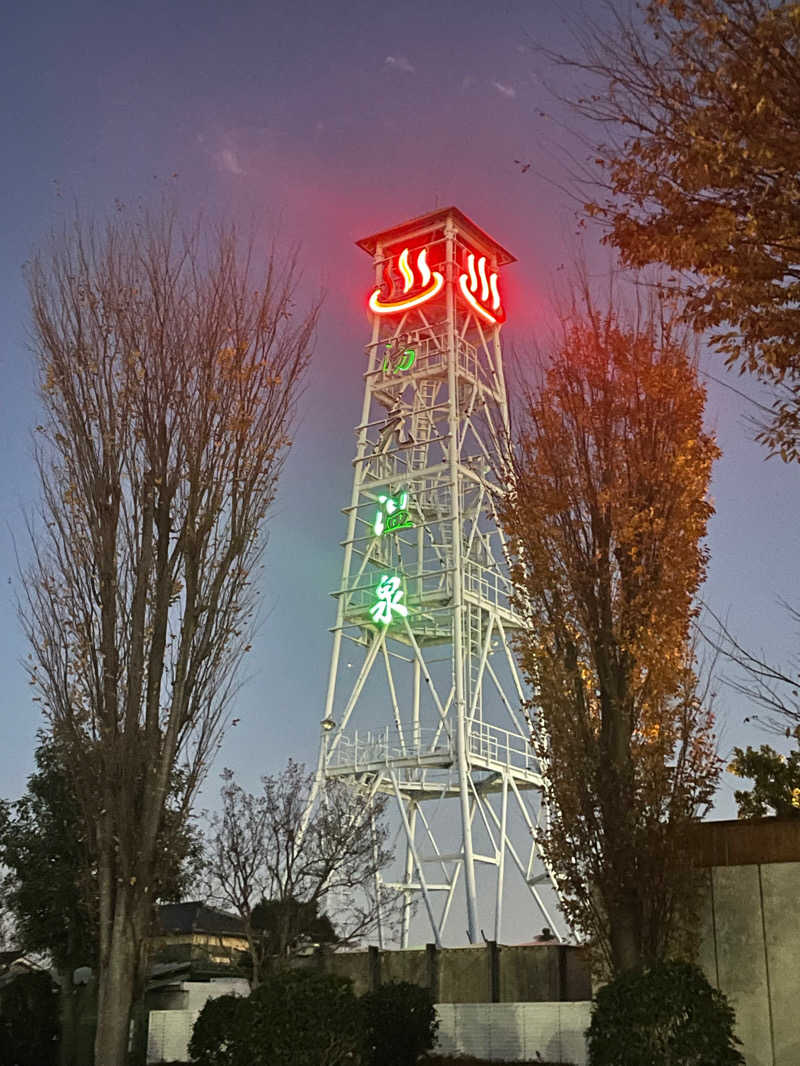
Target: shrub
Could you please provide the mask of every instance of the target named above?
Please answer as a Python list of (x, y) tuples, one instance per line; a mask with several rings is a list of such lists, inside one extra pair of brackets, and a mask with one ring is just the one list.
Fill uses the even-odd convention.
[(333, 976), (290, 969), (270, 976), (247, 998), (225, 996), (209, 1001), (197, 1019), (189, 1049), (192, 1060), (200, 1066), (341, 1066), (357, 1061), (361, 1042), (358, 1004), (349, 981)]
[(365, 1034), (366, 1066), (415, 1066), (420, 1053), (433, 1049), (438, 1028), (432, 996), (426, 988), (404, 982), (386, 984), (360, 998)]
[(4, 987), (0, 1001), (0, 1063), (18, 1066), (49, 1066), (56, 1063), (58, 1056), (58, 998), (49, 975), (42, 971), (20, 975)]
[(261, 1051), (266, 1052), (264, 1066), (337, 1066), (356, 1057), (361, 1043), (358, 1005), (349, 980), (330, 975), (301, 970), (290, 970), (277, 973), (264, 981), (249, 998), (254, 1006), (253, 1023)]
[(735, 1016), (724, 995), (712, 987), (696, 966), (681, 962), (666, 962), (620, 975), (597, 993), (588, 1032), (590, 1066), (711, 1066), (743, 1066), (745, 1060), (735, 1046), (739, 1043), (733, 1032)]
[(191, 1060), (201, 1066), (251, 1066), (252, 1060), (248, 1058), (247, 1037), (247, 1023), (249, 1008), (249, 1000), (240, 996), (224, 995), (207, 1000), (195, 1023), (189, 1046)]

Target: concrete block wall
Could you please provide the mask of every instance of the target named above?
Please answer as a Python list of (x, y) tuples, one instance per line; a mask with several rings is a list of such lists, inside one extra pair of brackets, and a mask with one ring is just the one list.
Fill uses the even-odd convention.
[(369, 954), (365, 951), (342, 953), (323, 952), (311, 957), (312, 961), (303, 960), (303, 968), (318, 968), (328, 973), (351, 980), (356, 995), (362, 995), (370, 989), (371, 985), (369, 959)]
[[(500, 946), (500, 1002), (556, 1001), (563, 998), (559, 988), (561, 973), (566, 961), (574, 952), (555, 952), (522, 946)], [(590, 992), (587, 974), (587, 983), (584, 990), (577, 993), (579, 998), (589, 998)]]
[(425, 948), (402, 951), (392, 951), (372, 952), (376, 960), (373, 972), (374, 984), (403, 981), (429, 987), (436, 976), (432, 973), (429, 953)]
[(443, 1003), (583, 1001), (591, 998), (590, 974), (582, 952), (574, 946), (554, 944), (507, 946), (489, 942), (475, 947), (437, 949), (433, 944), (423, 948), (380, 951), (376, 948), (336, 953), (327, 949), (307, 958), (295, 960), (293, 965), (320, 969), (352, 980), (356, 994), (361, 994), (381, 984), (404, 981), (429, 988), (435, 1002)]
[(475, 947), (441, 949), (438, 953), (439, 970), (438, 983), (438, 995), (433, 994), (439, 1003), (490, 1003), (493, 999), (491, 983), (491, 967), (490, 948), (487, 944)]

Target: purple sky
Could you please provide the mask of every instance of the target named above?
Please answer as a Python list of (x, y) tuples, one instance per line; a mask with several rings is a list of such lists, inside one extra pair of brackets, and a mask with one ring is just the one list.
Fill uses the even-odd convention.
[[(25, 556), (24, 511), (37, 497), (29, 435), (36, 418), (21, 266), (51, 225), (67, 216), (75, 203), (103, 212), (114, 202), (155, 201), (165, 189), (186, 209), (232, 215), (264, 236), (278, 229), (285, 243), (301, 242), (308, 294), (324, 285), (327, 299), (296, 438), (271, 523), (263, 590), (268, 612), (248, 664), (251, 677), (234, 712), (241, 722), (226, 739), (203, 802), (214, 802), (216, 771), (230, 765), (248, 788), (291, 757), (314, 761), (328, 663), (333, 604), (327, 593), (338, 584), (344, 521), (339, 511), (349, 500), (354, 425), (361, 409), (362, 346), (368, 339), (365, 303), (372, 277), (369, 259), (353, 245), (356, 239), (436, 207), (455, 203), (519, 258), (503, 277), (510, 319), (504, 334), (507, 347), (523, 350), (542, 331), (549, 290), (561, 279), (575, 234), (574, 203), (542, 171), (563, 182), (563, 151), (570, 147), (545, 88), (546, 68), (531, 47), (534, 39), (553, 47), (569, 47), (568, 19), (582, 19), (578, 3), (453, 0), (402, 3), (244, 0), (228, 5), (196, 2), (34, 2), (0, 15), (0, 143), (3, 147), (0, 207), (0, 308), (4, 386), (0, 483), (5, 520), (0, 531), (0, 675), (3, 685), (0, 721), (0, 797), (15, 798), (24, 787), (39, 719), (20, 661), (26, 654), (15, 611), (15, 542)], [(747, 405), (729, 390), (711, 383), (707, 417), (724, 451), (713, 481), (717, 512), (711, 528), (712, 563), (705, 596), (746, 642), (786, 662), (795, 644), (776, 596), (800, 603), (797, 558), (798, 470), (765, 459), (742, 421)], [(723, 754), (735, 743), (762, 743), (763, 735), (740, 723), (748, 708), (721, 686), (719, 704)], [(721, 788), (717, 817), (733, 814), (730, 780)], [(703, 366), (723, 378), (718, 358), (706, 357)], [(731, 376), (730, 384), (753, 391), (753, 386)], [(533, 163), (527, 174), (513, 160)]]

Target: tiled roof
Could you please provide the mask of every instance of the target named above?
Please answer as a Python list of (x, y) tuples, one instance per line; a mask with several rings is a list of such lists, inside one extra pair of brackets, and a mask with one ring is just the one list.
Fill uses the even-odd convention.
[(161, 904), (158, 909), (158, 920), (161, 933), (200, 933), (244, 935), (244, 925), (239, 917), (211, 907), (200, 901)]

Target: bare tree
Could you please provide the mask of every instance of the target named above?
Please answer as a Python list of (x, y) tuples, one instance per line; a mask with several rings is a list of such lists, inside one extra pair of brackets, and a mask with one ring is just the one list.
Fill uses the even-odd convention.
[[(727, 770), (740, 778), (753, 780), (752, 788), (734, 790), (739, 818), (765, 817), (772, 813), (781, 818), (800, 818), (800, 687), (800, 673), (794, 672), (800, 664), (796, 656), (786, 668), (770, 661), (764, 652), (756, 653), (746, 648), (733, 634), (725, 621), (706, 606), (705, 611), (714, 624), (701, 630), (703, 637), (718, 655), (723, 655), (734, 668), (735, 673), (721, 678), (728, 686), (747, 700), (753, 708), (744, 719), (744, 723), (755, 723), (767, 732), (794, 741), (794, 748), (787, 754), (780, 753), (768, 745), (734, 747)], [(800, 613), (785, 601), (780, 601), (796, 627), (800, 622)]]
[(176, 832), (180, 831), (222, 732), (241, 657), (247, 649), (257, 598), (252, 572), (264, 548), (260, 528), (274, 498), (317, 317), (317, 306), (301, 314), (296, 308), (297, 262), (272, 256), (262, 270), (231, 228), (183, 230), (171, 213), (129, 219), (123, 212), (101, 227), (77, 221), (34, 260), (28, 274), (43, 415), (36, 454), (42, 494), (41, 523), (31, 529), (33, 561), (27, 573), (21, 615), (31, 648), (31, 675), (65, 756), (86, 821), (99, 892), (99, 995), (95, 1058), (96, 1066), (119, 1066), (126, 1058), (130, 1008), (142, 966), (142, 946)]
[(244, 921), (252, 960), (252, 985), (259, 984), (266, 955), (284, 956), (300, 935), (312, 933), (323, 905), (334, 923), (337, 942), (353, 942), (374, 932), (379, 922), (388, 923), (398, 914), (398, 898), (380, 883), (380, 873), (392, 860), (384, 814), (387, 800), (334, 781), (327, 782), (307, 818), (314, 780), (302, 765), (291, 761), (282, 773), (262, 778), (262, 793), (251, 795), (236, 784), (230, 771), (223, 773), (222, 812), (212, 817), (207, 849), (207, 872), (211, 883), (210, 894), (215, 901), (233, 909)]
[(694, 597), (705, 573), (704, 534), (713, 510), (706, 493), (717, 446), (702, 427), (704, 397), (682, 333), (657, 301), (632, 320), (620, 308), (598, 309), (586, 288), (577, 295), (549, 352), (549, 366), (540, 388), (525, 395), (502, 520), (510, 539), (517, 604), (528, 624), (517, 638), (521, 661), (534, 693), (530, 708), (545, 779), (545, 796), (551, 816), (543, 847), (559, 883), (570, 924), (593, 942), (604, 970), (617, 973), (661, 958), (680, 947), (696, 887), (682, 857), (685, 829), (711, 800), (719, 773), (710, 713), (699, 690), (691, 639)]
[[(800, 739), (800, 672), (794, 672), (800, 664), (800, 659), (795, 658), (787, 668), (769, 661), (764, 652), (757, 653), (747, 649), (733, 633), (724, 620), (706, 606), (705, 611), (713, 621), (714, 630), (707, 626), (703, 631), (704, 638), (717, 653), (724, 655), (737, 670), (737, 674), (723, 678), (727, 685), (750, 702), (756, 710), (745, 718), (745, 722), (755, 721), (772, 734)], [(795, 626), (800, 630), (800, 611), (782, 599), (781, 604)]]

